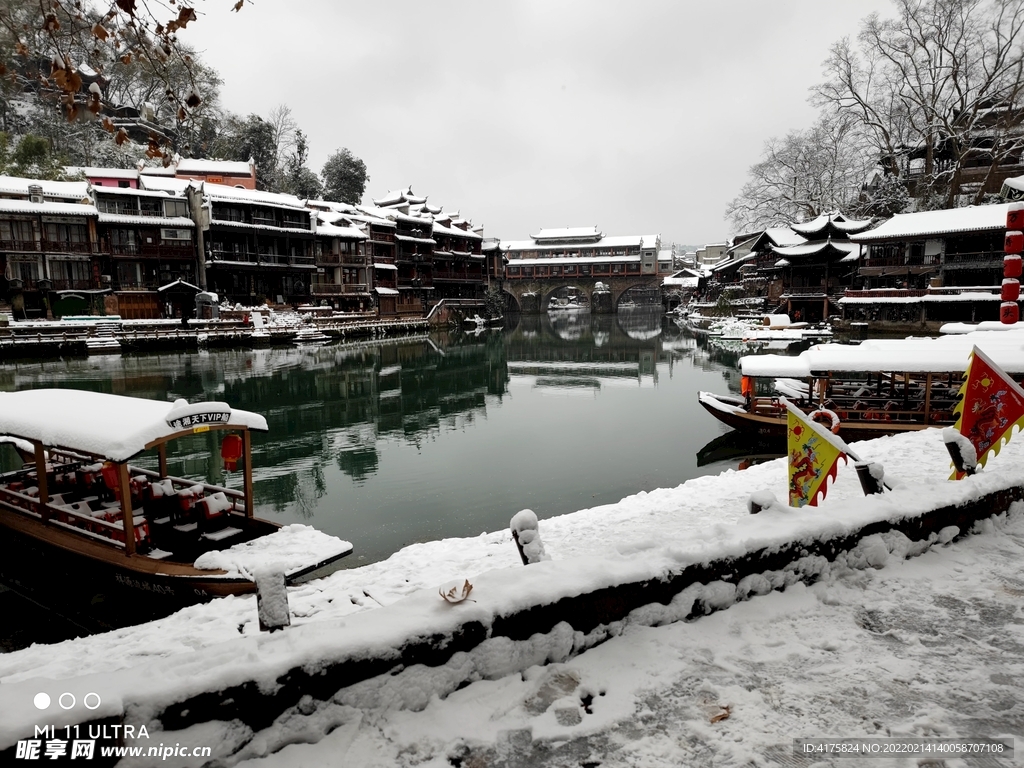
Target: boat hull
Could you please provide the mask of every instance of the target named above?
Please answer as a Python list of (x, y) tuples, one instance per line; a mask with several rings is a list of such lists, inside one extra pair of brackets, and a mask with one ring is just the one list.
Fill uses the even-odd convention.
[[(742, 406), (729, 401), (732, 397), (722, 397), (706, 392), (699, 392), (699, 404), (719, 421), (736, 430), (761, 437), (786, 438), (787, 420), (785, 415), (772, 416), (750, 413)], [(886, 435), (917, 431), (929, 427), (943, 425), (879, 420), (841, 421), (838, 434), (845, 440), (864, 440)]]

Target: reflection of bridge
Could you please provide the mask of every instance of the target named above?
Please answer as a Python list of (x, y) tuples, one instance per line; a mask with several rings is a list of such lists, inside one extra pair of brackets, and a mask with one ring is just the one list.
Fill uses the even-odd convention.
[[(612, 274), (609, 270), (599, 270), (597, 264), (585, 274), (567, 275), (557, 266), (511, 266), (506, 269), (506, 278), (503, 284), (504, 290), (514, 298), (520, 310), (525, 313), (545, 311), (553, 297), (564, 293), (581, 295), (594, 313), (614, 312), (624, 294), (635, 288), (659, 294), (657, 304), (660, 308), (660, 289), (661, 277), (657, 274), (640, 274), (637, 262), (637, 274)], [(599, 293), (595, 298), (594, 289), (598, 281), (607, 286), (610, 293), (610, 301), (602, 302)], [(519, 269), (519, 274), (513, 274), (512, 269)], [(559, 270), (559, 274), (552, 274), (554, 270)]]

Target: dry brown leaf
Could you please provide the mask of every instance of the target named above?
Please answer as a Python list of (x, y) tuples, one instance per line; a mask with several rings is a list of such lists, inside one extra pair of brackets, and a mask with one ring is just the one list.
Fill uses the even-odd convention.
[(183, 6), (180, 10), (176, 21), (181, 28), (185, 28), (188, 22), (198, 20), (195, 12), (192, 8)]
[(111, 133), (113, 133), (115, 129), (114, 123), (112, 121), (109, 117), (103, 117), (101, 124), (103, 129)]
[(199, 95), (194, 91), (192, 91), (187, 98), (185, 104), (191, 109), (195, 109), (201, 103), (201, 99)]
[(235, 4), (232, 10), (236, 12), (240, 11), (244, 4), (245, 0), (238, 0)]
[(92, 27), (91, 33), (92, 31), (93, 36), (101, 40), (106, 40), (110, 34), (108, 32), (101, 24), (97, 23)]
[(114, 138), (115, 143), (119, 146), (129, 141), (128, 135), (124, 128), (119, 128)]
[(710, 722), (715, 723), (719, 722), (730, 717), (731, 711), (731, 706), (727, 705), (722, 707), (720, 711), (710, 717)]
[(15, 49), (17, 54), (23, 56), (29, 56), (29, 49), (25, 44), (18, 40), (15, 45)]
[(54, 32), (59, 30), (61, 26), (55, 15), (51, 13), (45, 16), (43, 26), (43, 30), (49, 32)]
[(458, 585), (455, 585), (446, 591), (442, 586), (439, 590), (440, 596), (449, 603), (458, 603), (467, 599), (473, 588), (473, 586), (466, 578), (460, 592)]
[(123, 11), (129, 15), (134, 16), (136, 8), (136, 0), (115, 0), (116, 5)]

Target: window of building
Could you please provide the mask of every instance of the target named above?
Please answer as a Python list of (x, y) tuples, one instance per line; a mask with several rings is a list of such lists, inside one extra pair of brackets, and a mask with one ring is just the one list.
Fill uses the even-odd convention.
[(163, 201), (163, 208), (165, 217), (187, 217), (188, 213), (187, 202), (183, 199), (170, 199)]

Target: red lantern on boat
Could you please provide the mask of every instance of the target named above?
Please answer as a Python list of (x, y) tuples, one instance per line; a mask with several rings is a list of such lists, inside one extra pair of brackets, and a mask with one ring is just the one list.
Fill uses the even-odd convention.
[(243, 445), (242, 438), (236, 434), (230, 434), (224, 437), (221, 446), (221, 455), (224, 462), (224, 469), (227, 471), (234, 471), (240, 458), (242, 457)]
[(1006, 231), (1004, 242), (1004, 250), (1006, 254), (1018, 254), (1024, 251), (1024, 232), (1018, 230)]

